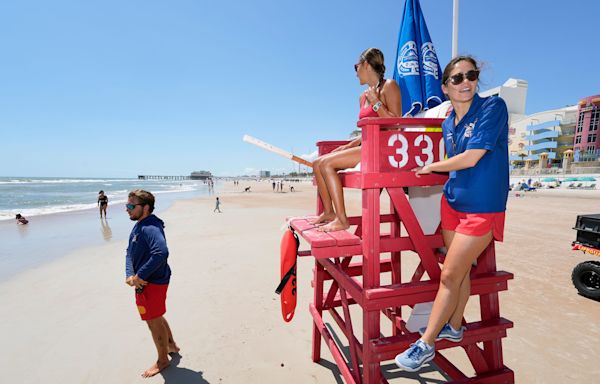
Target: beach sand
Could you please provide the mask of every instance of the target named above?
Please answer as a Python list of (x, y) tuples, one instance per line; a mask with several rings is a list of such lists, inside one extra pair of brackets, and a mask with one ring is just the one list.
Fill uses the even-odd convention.
[[(166, 317), (181, 348), (181, 356), (175, 357), (172, 366), (153, 378), (143, 379), (138, 375), (157, 358), (149, 331), (139, 319), (131, 289), (124, 284), (124, 257), (127, 233), (103, 244), (81, 248), (21, 273), (0, 283), (1, 332), (4, 348), (0, 362), (0, 381), (8, 383), (297, 383), (342, 383), (327, 347), (323, 347), (322, 365), (311, 362), (311, 320), (307, 307), (312, 298), (311, 280), (313, 261), (309, 257), (298, 260), (299, 295), (296, 313), (292, 323), (283, 323), (280, 312), (279, 297), (273, 292), (279, 281), (279, 244), (285, 217), (314, 213), (316, 191), (310, 183), (294, 184), (296, 193), (272, 193), (270, 183), (242, 183), (236, 190), (232, 187), (220, 194), (222, 214), (213, 213), (214, 196), (177, 202), (159, 215), (165, 222), (173, 274), (168, 296)], [(516, 278), (509, 282), (509, 290), (500, 294), (501, 315), (515, 322), (503, 343), (505, 364), (514, 370), (518, 383), (574, 383), (593, 382), (600, 372), (596, 359), (600, 354), (600, 303), (579, 296), (571, 283), (571, 271), (576, 264), (595, 257), (570, 250), (576, 214), (599, 213), (600, 191), (548, 191), (525, 192), (521, 198), (511, 194), (507, 214), (505, 242), (497, 245), (498, 269), (513, 272)], [(394, 382), (419, 383), (419, 375), (397, 371), (390, 365), (388, 374)], [(347, 190), (349, 212), (356, 215), (360, 210), (360, 192)], [(467, 318), (478, 318), (477, 298), (472, 298), (467, 308)], [(447, 353), (453, 361), (465, 362), (464, 351), (457, 349)], [(437, 372), (428, 372), (429, 382), (440, 382), (443, 377)], [(241, 192), (246, 184), (252, 186), (252, 193)], [(356, 331), (360, 325), (358, 318), (354, 326)]]

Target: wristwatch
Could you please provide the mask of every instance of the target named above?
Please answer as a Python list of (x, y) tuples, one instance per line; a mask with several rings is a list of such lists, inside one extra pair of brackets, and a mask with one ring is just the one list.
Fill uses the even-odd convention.
[(376, 102), (372, 107), (372, 110), (375, 112), (377, 112), (380, 108), (382, 106), (382, 102), (380, 101)]

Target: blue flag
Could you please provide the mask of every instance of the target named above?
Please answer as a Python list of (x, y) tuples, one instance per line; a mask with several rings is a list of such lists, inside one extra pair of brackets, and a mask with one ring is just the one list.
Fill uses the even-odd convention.
[(399, 33), (397, 53), (393, 77), (401, 89), (403, 114), (413, 116), (419, 112), (439, 105), (445, 98), (441, 88), (441, 78), (442, 74), (435, 50), (428, 31), (418, 0), (406, 0)]

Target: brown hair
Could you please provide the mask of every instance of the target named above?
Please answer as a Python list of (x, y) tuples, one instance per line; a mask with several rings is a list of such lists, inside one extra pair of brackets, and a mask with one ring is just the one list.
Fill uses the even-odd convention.
[(471, 63), (474, 67), (476, 70), (480, 70), (480, 68), (475, 58), (469, 55), (464, 55), (462, 56), (458, 56), (452, 59), (446, 66), (443, 72), (442, 79), (442, 84), (444, 84), (445, 85), (449, 78), (452, 70), (457, 63), (461, 61), (467, 61)]
[(367, 62), (372, 68), (379, 76), (380, 83), (380, 87), (383, 86), (383, 81), (385, 72), (384, 57), (383, 53), (379, 49), (375, 48), (369, 48), (362, 52), (360, 56), (359, 63)]
[(147, 205), (149, 205), (150, 209), (150, 213), (152, 213), (154, 209), (155, 202), (155, 198), (153, 194), (150, 192), (141, 189), (138, 189), (131, 191), (128, 196), (130, 198), (134, 197), (138, 200), (140, 204)]

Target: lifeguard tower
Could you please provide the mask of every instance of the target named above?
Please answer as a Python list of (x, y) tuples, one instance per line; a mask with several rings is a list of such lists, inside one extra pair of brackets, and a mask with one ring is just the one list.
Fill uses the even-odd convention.
[[(419, 334), (411, 331), (407, 325), (409, 308), (433, 301), (439, 285), (440, 265), (445, 255), (439, 250), (444, 247), (439, 224), (439, 204), (441, 188), (447, 176), (434, 174), (417, 177), (411, 169), (444, 158), (444, 151), (440, 119), (402, 118), (366, 118), (357, 123), (363, 134), (360, 171), (340, 173), (343, 186), (362, 190), (362, 215), (349, 218), (354, 230), (325, 233), (319, 231), (305, 219), (292, 219), (289, 224), (310, 246), (310, 250), (299, 250), (299, 256), (312, 256), (315, 260), (313, 282), (314, 296), (309, 308), (313, 318), (312, 357), (314, 363), (320, 361), (322, 340), (329, 349), (346, 383), (380, 384), (388, 382), (382, 373), (381, 362), (392, 362), (395, 356), (419, 338)], [(504, 365), (501, 340), (514, 323), (500, 316), (498, 292), (506, 290), (508, 281), (514, 277), (511, 273), (496, 270), (495, 252), (493, 242), (480, 257), (471, 274), (471, 295), (479, 295), (480, 319), (464, 323), (467, 329), (461, 342), (440, 341), (436, 343), (437, 354), (433, 362), (455, 383), (514, 383), (514, 373)], [(458, 367), (444, 356), (444, 349), (463, 348), (472, 367)], [(420, 261), (408, 281), (402, 281), (403, 259), (409, 251), (416, 253)], [(318, 147), (321, 155), (346, 142), (319, 142)], [(381, 213), (381, 197), (384, 189), (389, 197), (389, 212)], [(352, 319), (350, 308), (353, 304), (360, 307), (361, 319)], [(326, 322), (333, 320), (342, 332), (334, 336)], [(390, 320), (391, 324), (391, 334), (382, 335), (382, 322)], [(462, 371), (475, 372), (470, 378)], [(362, 323), (362, 332), (353, 325)], [(347, 347), (349, 352), (346, 357), (341, 351)], [(316, 211), (323, 212), (319, 200)], [(354, 318), (357, 312), (353, 307)]]

